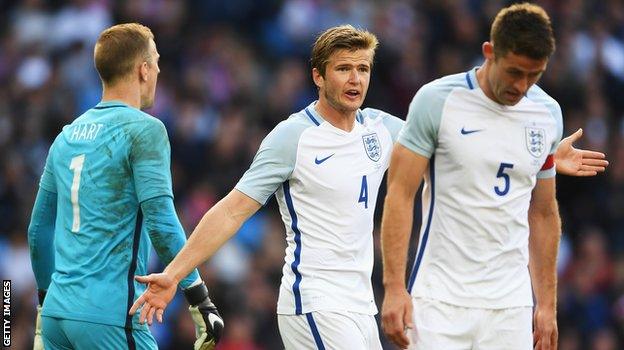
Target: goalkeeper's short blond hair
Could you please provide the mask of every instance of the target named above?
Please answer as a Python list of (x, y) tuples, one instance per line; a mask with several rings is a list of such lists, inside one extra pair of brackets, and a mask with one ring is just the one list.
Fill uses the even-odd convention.
[(94, 61), (95, 67), (104, 85), (112, 85), (129, 74), (136, 65), (143, 61), (152, 62), (152, 58), (150, 54), (150, 41), (154, 40), (154, 36), (151, 30), (147, 27), (138, 23), (125, 23), (112, 26), (103, 31), (100, 35), (96, 43), (94, 50)]

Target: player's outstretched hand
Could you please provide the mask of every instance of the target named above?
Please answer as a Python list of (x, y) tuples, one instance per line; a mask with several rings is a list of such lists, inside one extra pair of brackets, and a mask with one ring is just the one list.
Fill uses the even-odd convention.
[(139, 321), (142, 325), (146, 320), (150, 326), (153, 322), (153, 318), (155, 314), (157, 319), (161, 324), (164, 310), (168, 304), (173, 298), (175, 294), (177, 285), (172, 277), (165, 273), (160, 273), (156, 274), (151, 274), (147, 276), (134, 276), (138, 282), (149, 284), (144, 293), (137, 299), (130, 309), (129, 314), (134, 315), (137, 310), (142, 307)]
[(556, 350), (558, 341), (558, 331), (556, 317), (556, 312), (552, 309), (545, 309), (538, 306), (535, 311), (534, 316), (534, 329), (533, 334), (534, 350)]
[(194, 350), (213, 350), (220, 339), (223, 332), (224, 323), (216, 307), (209, 298), (208, 290), (203, 282), (200, 284), (189, 288), (184, 291), (185, 296), (190, 305), (189, 309), (192, 318), (195, 324), (196, 336), (197, 339), (194, 344)]
[(395, 344), (402, 349), (408, 348), (410, 341), (405, 331), (413, 328), (412, 314), (413, 310), (412, 299), (405, 288), (386, 288), (385, 295), (382, 307), (382, 327), (387, 337)]
[(573, 143), (580, 139), (583, 133), (583, 129), (578, 129), (575, 133), (563, 139), (560, 143), (555, 154), (556, 171), (560, 174), (572, 176), (595, 176), (600, 172), (604, 172), (609, 163), (605, 158), (605, 154), (600, 152), (577, 149), (573, 147)]

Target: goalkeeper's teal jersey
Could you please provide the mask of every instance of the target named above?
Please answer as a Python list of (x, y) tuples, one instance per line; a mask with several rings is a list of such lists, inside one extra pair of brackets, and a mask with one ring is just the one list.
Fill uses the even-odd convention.
[(144, 329), (138, 322), (138, 313), (133, 320), (126, 314), (134, 301), (146, 288), (133, 280), (134, 276), (146, 274), (150, 243), (147, 232), (142, 232), (140, 203), (148, 199), (163, 196), (173, 196), (170, 171), (170, 146), (164, 125), (158, 119), (120, 102), (102, 102), (79, 117), (71, 124), (64, 127), (51, 146), (40, 185), (44, 189), (57, 194), (57, 214), (55, 226), (55, 269), (43, 308), (43, 315), (62, 318)]

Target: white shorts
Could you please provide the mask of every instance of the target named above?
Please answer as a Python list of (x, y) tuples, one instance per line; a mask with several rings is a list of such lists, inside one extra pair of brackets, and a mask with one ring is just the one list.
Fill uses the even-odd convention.
[(532, 320), (532, 307), (518, 307), (503, 309), (492, 309), (470, 308), (461, 307), (434, 300), (418, 298), (413, 298), (414, 313), (413, 314), (415, 329), (408, 330), (408, 336), (411, 342), (409, 349), (416, 350), (444, 349), (453, 350), (484, 350), (488, 349), (497, 350), (528, 350), (533, 349)]
[(348, 312), (317, 311), (301, 315), (278, 315), (278, 322), (280, 334), (286, 350), (298, 350), (302, 349), (317, 350), (332, 350), (336, 349), (353, 350), (382, 350), (377, 325), (374, 315), (370, 315)]

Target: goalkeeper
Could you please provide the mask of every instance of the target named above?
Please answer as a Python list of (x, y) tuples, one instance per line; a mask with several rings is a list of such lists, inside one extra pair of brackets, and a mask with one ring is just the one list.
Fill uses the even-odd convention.
[[(146, 274), (150, 243), (164, 263), (169, 263), (184, 244), (186, 239), (174, 208), (170, 168), (170, 146), (164, 125), (157, 119), (141, 111), (153, 104), (158, 73), (158, 54), (151, 30), (138, 23), (115, 25), (102, 32), (95, 46), (94, 62), (103, 84), (102, 101), (63, 129), (50, 148), (36, 198), (28, 231), (31, 260), (39, 291), (39, 302), (35, 343), (36, 349), (157, 349), (156, 343), (147, 326), (128, 314), (131, 304), (146, 290), (143, 285), (134, 281), (134, 274)], [(179, 283), (188, 301), (197, 332), (196, 349), (212, 349), (218, 341), (223, 328), (223, 321), (208, 296), (207, 289), (195, 269)]]

